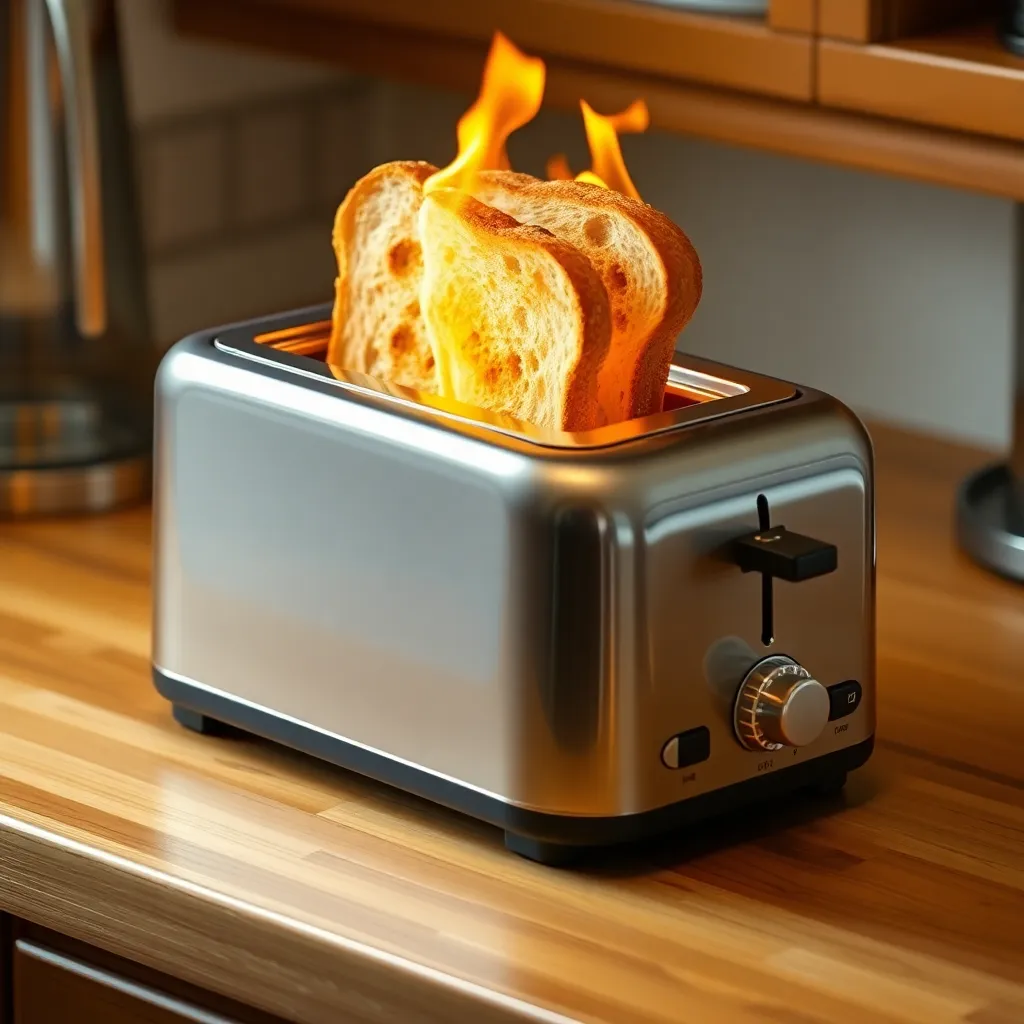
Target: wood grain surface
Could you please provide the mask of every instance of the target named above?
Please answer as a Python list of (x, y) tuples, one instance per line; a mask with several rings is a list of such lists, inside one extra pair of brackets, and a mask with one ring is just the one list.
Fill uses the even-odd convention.
[[(577, 111), (581, 96), (600, 110), (621, 109), (640, 95), (647, 100), (653, 128), (776, 153), (1024, 201), (1024, 144), (994, 137), (952, 131), (806, 103), (800, 103), (625, 70), (563, 60), (550, 61), (544, 102), (555, 108)], [(337, 65), (365, 74), (464, 91), (467, 105), (478, 88), (487, 48), (483, 42), (349, 20), (328, 12), (313, 12), (288, 0), (268, 0), (243, 4), (236, 0), (174, 0), (175, 25), (190, 38), (257, 47), (275, 53)]]
[(790, 802), (718, 822), (692, 836), (601, 859), (576, 872), (550, 870), (506, 854), (499, 832), (253, 738), (202, 738), (179, 728), (149, 682), (149, 514), (144, 509), (88, 520), (0, 525), (0, 908), (296, 1022), (611, 1021), (633, 1024), (850, 1024), (1010, 1024), (1024, 1020), (1024, 588), (988, 576), (957, 553), (951, 535), (954, 487), (984, 454), (877, 427), (879, 715), (878, 752), (838, 799)]

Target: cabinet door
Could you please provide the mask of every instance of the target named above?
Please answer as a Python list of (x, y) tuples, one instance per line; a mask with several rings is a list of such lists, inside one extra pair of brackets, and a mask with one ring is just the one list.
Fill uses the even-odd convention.
[(233, 1019), (209, 1012), (197, 1006), (25, 940), (15, 942), (13, 961), (13, 1024), (167, 1024), (242, 1024)]

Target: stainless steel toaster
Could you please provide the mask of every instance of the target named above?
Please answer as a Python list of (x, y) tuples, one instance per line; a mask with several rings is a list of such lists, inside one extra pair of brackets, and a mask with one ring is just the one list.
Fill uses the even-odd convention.
[(662, 413), (581, 433), (559, 433), (332, 367), (325, 362), (330, 307), (318, 307), (192, 335), (167, 351), (156, 382), (154, 530), (154, 679), (181, 724), (205, 733), (224, 724), (272, 739), (488, 821), (504, 830), (507, 848), (542, 862), (564, 861), (582, 848), (612, 845), (676, 830), (735, 806), (806, 787), (835, 789), (871, 755), (875, 725), (873, 454), (867, 432), (846, 406), (821, 392), (689, 356), (676, 356)]

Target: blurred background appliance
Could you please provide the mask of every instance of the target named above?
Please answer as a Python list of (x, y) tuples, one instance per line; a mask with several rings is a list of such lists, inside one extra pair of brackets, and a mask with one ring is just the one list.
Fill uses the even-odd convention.
[(1014, 306), (1014, 336), (1016, 340), (1016, 371), (1013, 407), (1013, 430), (1009, 457), (972, 474), (962, 486), (957, 502), (957, 529), (961, 546), (979, 563), (1011, 580), (1024, 581), (1024, 203), (1015, 207), (1016, 291)]
[(1013, 52), (1024, 57), (1024, 0), (1001, 0), (1003, 8), (1000, 29), (1000, 34), (1005, 46)]
[(157, 353), (148, 326), (145, 266), (135, 199), (135, 177), (122, 83), (116, 8), (113, 0), (0, 0), (0, 516), (100, 511), (149, 495), (153, 374)]

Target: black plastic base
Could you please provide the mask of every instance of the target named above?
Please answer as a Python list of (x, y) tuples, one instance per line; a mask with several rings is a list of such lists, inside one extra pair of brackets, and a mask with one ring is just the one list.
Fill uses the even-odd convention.
[(873, 737), (855, 746), (650, 811), (611, 817), (587, 817), (550, 814), (517, 807), (446, 779), (176, 679), (152, 669), (157, 690), (172, 703), (174, 718), (186, 727), (205, 734), (217, 734), (225, 725), (271, 740), (380, 781), (496, 826), (504, 831), (506, 849), (547, 865), (567, 865), (589, 850), (620, 845), (677, 832), (687, 826), (748, 804), (807, 789), (830, 795), (842, 789), (847, 773), (863, 765), (873, 752)]
[(522, 857), (547, 866), (558, 867), (574, 865), (583, 855), (588, 848), (540, 841), (505, 831), (504, 842), (506, 849)]
[(222, 723), (205, 715), (175, 703), (172, 707), (172, 714), (177, 722), (192, 731), (206, 735), (223, 735), (227, 730)]

